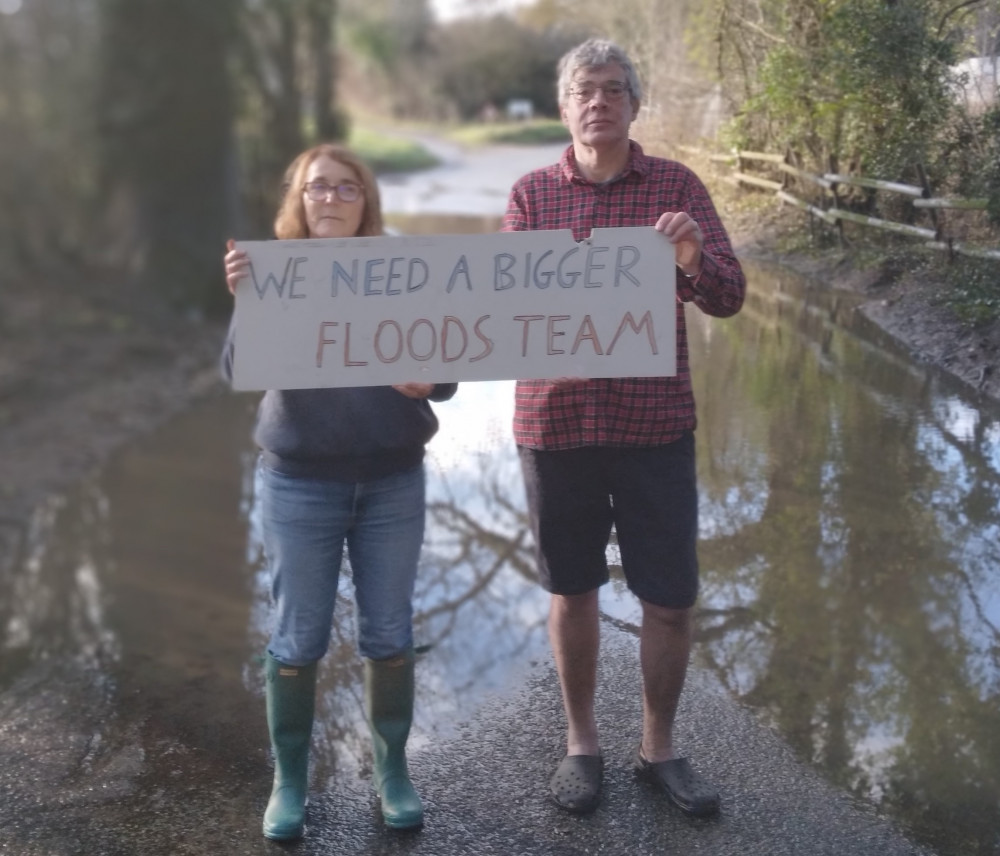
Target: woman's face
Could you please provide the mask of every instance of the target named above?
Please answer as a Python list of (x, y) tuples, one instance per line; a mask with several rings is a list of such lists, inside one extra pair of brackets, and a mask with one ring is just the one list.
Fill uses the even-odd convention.
[[(359, 230), (364, 211), (364, 189), (356, 173), (349, 167), (325, 155), (321, 155), (312, 162), (307, 171), (302, 192), (306, 222), (310, 238), (338, 238), (355, 236)], [(341, 196), (356, 197), (346, 202)], [(316, 197), (312, 198), (306, 188)]]

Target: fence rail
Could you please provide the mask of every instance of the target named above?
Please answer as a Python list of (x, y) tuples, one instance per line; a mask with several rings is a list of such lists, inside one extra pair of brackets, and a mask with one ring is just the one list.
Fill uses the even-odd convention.
[[(789, 154), (739, 150), (729, 154), (708, 154), (710, 161), (735, 168), (730, 177), (734, 183), (774, 192), (779, 200), (802, 210), (837, 229), (842, 237), (843, 222), (848, 222), (923, 239), (927, 248), (966, 256), (1000, 261), (1000, 248), (972, 246), (947, 233), (937, 217), (937, 211), (986, 211), (987, 199), (950, 197), (935, 197), (920, 168), (922, 186), (851, 174), (830, 172), (818, 175), (798, 167)], [(841, 190), (845, 185), (877, 192), (895, 193), (909, 198), (916, 214), (925, 212), (931, 221), (931, 227), (898, 222), (848, 210), (838, 205), (842, 198)], [(792, 181), (818, 188), (819, 205), (792, 192)], [(757, 174), (750, 168), (750, 164), (765, 164), (772, 176)], [(690, 147), (680, 147), (687, 151), (705, 155), (703, 150)]]

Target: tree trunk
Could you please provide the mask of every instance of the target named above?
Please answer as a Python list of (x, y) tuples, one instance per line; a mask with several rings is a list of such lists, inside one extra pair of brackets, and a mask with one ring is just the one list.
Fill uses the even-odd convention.
[(231, 228), (234, 196), (233, 101), (227, 59), (236, 25), (237, 0), (173, 0), (103, 0), (104, 44), (100, 118), (105, 190), (113, 213), (109, 228), (121, 237), (118, 246), (144, 285), (179, 307), (213, 308), (224, 303), (220, 261), (225, 239)]
[(336, 36), (337, 0), (310, 0), (307, 10), (310, 50), (313, 66), (313, 111), (317, 142), (326, 142), (342, 140), (346, 137), (346, 121), (336, 105), (335, 88), (337, 73)]

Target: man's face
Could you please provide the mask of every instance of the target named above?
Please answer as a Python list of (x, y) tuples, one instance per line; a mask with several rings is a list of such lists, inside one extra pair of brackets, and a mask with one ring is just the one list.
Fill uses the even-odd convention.
[(628, 90), (627, 79), (624, 71), (616, 62), (608, 65), (579, 69), (573, 76), (568, 94), (564, 96), (565, 101), (561, 106), (562, 120), (570, 132), (574, 142), (599, 149), (614, 147), (627, 140), (630, 124), (637, 116), (639, 105)]

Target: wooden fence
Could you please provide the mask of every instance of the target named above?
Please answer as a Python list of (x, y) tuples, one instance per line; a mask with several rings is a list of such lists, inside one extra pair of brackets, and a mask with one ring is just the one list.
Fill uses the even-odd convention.
[[(789, 155), (741, 150), (729, 155), (708, 155), (711, 161), (736, 167), (731, 177), (735, 183), (774, 192), (782, 202), (797, 207), (838, 230), (842, 240), (844, 221), (924, 239), (927, 247), (955, 254), (1000, 261), (1000, 249), (967, 244), (948, 232), (938, 212), (945, 210), (986, 211), (987, 199), (970, 199), (934, 196), (922, 168), (918, 168), (921, 186), (834, 172), (817, 175), (797, 167)], [(844, 199), (844, 186), (863, 188), (873, 192), (895, 193), (910, 198), (915, 220), (920, 216), (929, 221), (927, 226), (879, 218), (840, 207)], [(704, 155), (703, 151), (685, 147), (689, 151)], [(749, 171), (750, 164), (756, 166), (754, 172)]]

